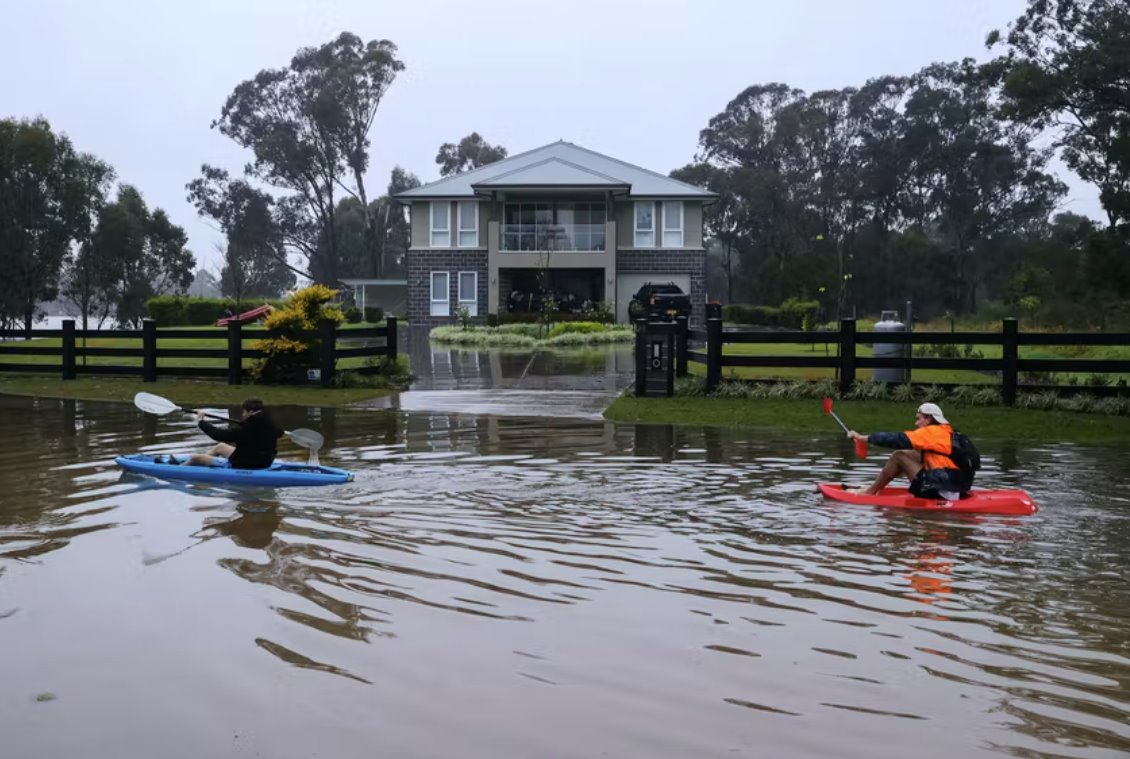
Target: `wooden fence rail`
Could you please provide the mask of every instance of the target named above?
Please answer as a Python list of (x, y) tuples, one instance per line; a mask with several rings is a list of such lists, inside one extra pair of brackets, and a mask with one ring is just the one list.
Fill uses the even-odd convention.
[[(678, 320), (676, 328), (676, 376), (687, 376), (687, 361), (706, 365), (706, 383), (708, 391), (717, 388), (726, 367), (771, 367), (830, 368), (836, 370), (840, 391), (847, 392), (855, 384), (858, 369), (890, 368), (904, 370), (908, 379), (912, 369), (970, 370), (999, 373), (1002, 399), (1007, 405), (1014, 405), (1021, 372), (1063, 372), (1130, 373), (1130, 360), (1060, 359), (1023, 359), (1019, 357), (1019, 346), (1071, 345), (1076, 346), (1130, 346), (1130, 333), (1020, 333), (1016, 318), (1003, 319), (1001, 332), (857, 332), (855, 319), (841, 319), (840, 331), (800, 332), (724, 331), (721, 319), (709, 318), (705, 330), (689, 330), (684, 319)], [(724, 354), (724, 344), (832, 344), (837, 346), (837, 356), (773, 356)], [(1001, 358), (933, 358), (912, 356), (912, 346), (929, 345), (1001, 345)], [(861, 344), (907, 345), (904, 355), (893, 357), (859, 357), (857, 347)], [(1071, 386), (1051, 385), (1039, 389), (1078, 389)], [(691, 340), (705, 345), (704, 349), (689, 349)]]
[[(145, 382), (154, 382), (160, 376), (225, 378), (228, 384), (241, 385), (244, 375), (243, 359), (261, 359), (268, 355), (262, 351), (243, 347), (244, 341), (267, 338), (276, 334), (264, 329), (244, 329), (239, 321), (230, 321), (225, 330), (207, 329), (159, 329), (153, 320), (144, 320), (141, 330), (76, 330), (75, 320), (65, 320), (60, 330), (32, 330), (29, 337), (25, 330), (0, 330), (0, 356), (58, 356), (59, 363), (24, 363), (0, 361), (0, 372), (48, 373), (58, 371), (64, 380), (75, 379), (79, 374), (102, 375), (140, 375)], [(315, 368), (320, 370), (320, 384), (325, 387), (332, 385), (337, 369), (337, 360), (345, 358), (386, 356), (395, 361), (398, 354), (397, 319), (389, 316), (385, 326), (341, 330), (331, 319), (321, 322), (318, 329), (298, 333), (295, 337), (320, 341), (319, 352)], [(159, 347), (160, 340), (226, 340), (226, 348), (185, 348)], [(162, 364), (161, 359), (226, 359), (226, 366), (194, 367)], [(124, 339), (141, 340), (140, 347), (82, 346), (79, 339)], [(137, 365), (83, 364), (77, 360), (84, 357), (105, 357), (141, 359)], [(340, 348), (341, 340), (384, 338), (383, 344)], [(58, 346), (35, 345), (34, 338), (53, 338), (61, 340)]]

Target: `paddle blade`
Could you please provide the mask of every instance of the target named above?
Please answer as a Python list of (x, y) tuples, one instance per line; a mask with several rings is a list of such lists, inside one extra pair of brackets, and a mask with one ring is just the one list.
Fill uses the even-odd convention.
[(180, 410), (174, 403), (163, 397), (144, 392), (140, 392), (135, 395), (134, 400), (135, 406), (144, 412), (160, 415), (164, 415), (170, 413)]
[(866, 439), (855, 439), (855, 450), (857, 458), (866, 459), (868, 452)]
[(832, 399), (828, 396), (825, 396), (823, 400), (823, 409), (825, 414), (832, 414), (833, 403)]
[(304, 428), (300, 428), (292, 431), (286, 431), (287, 437), (301, 447), (314, 451), (320, 449), (324, 444), (324, 437), (319, 433), (313, 430)]

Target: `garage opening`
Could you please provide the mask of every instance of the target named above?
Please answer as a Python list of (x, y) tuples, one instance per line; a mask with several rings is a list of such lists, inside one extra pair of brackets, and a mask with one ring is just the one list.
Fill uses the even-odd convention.
[(500, 299), (508, 312), (540, 312), (545, 297), (550, 296), (556, 300), (558, 312), (577, 313), (590, 309), (598, 303), (606, 300), (602, 269), (559, 269), (546, 272), (545, 281), (547, 286), (544, 292), (536, 269), (501, 269), (500, 274), (500, 284), (503, 288)]

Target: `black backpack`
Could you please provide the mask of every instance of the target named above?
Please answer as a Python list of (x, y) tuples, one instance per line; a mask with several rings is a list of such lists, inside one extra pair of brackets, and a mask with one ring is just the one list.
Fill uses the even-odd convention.
[(975, 446), (968, 436), (960, 432), (954, 432), (951, 441), (952, 450), (950, 456), (951, 460), (957, 465), (962, 477), (963, 489), (971, 488), (976, 472), (981, 468), (980, 454)]

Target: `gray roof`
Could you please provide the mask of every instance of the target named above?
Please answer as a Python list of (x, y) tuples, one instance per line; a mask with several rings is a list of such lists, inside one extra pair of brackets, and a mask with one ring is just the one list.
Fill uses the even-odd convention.
[(595, 152), (565, 141), (559, 141), (540, 148), (514, 155), (500, 161), (409, 190), (396, 196), (403, 201), (418, 199), (468, 197), (494, 189), (533, 187), (594, 188), (626, 191), (637, 197), (714, 198), (715, 194), (709, 191)]

